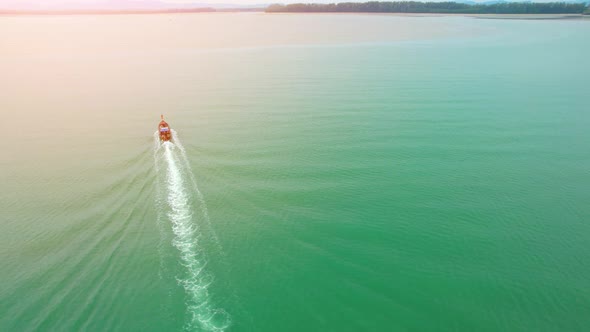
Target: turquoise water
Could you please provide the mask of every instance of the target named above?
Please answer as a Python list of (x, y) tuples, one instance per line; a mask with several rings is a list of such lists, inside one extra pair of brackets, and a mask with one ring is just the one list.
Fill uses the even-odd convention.
[[(464, 17), (423, 17), (384, 15), (311, 15), (201, 14), (193, 15), (46, 17), (0, 17), (0, 111), (2, 115), (0, 171), (0, 331), (585, 331), (590, 324), (590, 250), (587, 245), (590, 232), (590, 115), (588, 111), (590, 24), (587, 20), (486, 20)], [(154, 142), (154, 132), (162, 112), (177, 135), (173, 145)]]

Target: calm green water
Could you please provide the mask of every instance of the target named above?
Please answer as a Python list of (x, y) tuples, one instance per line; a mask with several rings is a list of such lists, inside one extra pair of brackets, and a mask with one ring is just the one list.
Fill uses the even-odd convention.
[[(76, 17), (0, 17), (0, 112), (2, 116), (0, 150), (0, 331), (519, 331), (587, 331), (590, 325), (590, 108), (587, 101), (590, 84), (590, 20), (537, 21), (376, 15), (309, 15), (203, 14), (181, 15)], [(162, 112), (178, 135), (175, 145), (154, 144), (154, 132)]]

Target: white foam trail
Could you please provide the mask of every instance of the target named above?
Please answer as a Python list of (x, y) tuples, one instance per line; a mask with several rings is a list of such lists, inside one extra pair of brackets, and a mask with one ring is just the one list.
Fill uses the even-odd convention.
[[(223, 331), (230, 325), (229, 315), (222, 309), (217, 309), (212, 305), (208, 289), (214, 277), (205, 270), (207, 261), (203, 251), (199, 246), (199, 229), (195, 219), (192, 201), (192, 192), (185, 182), (185, 173), (189, 173), (193, 177), (187, 165), (184, 166), (178, 162), (186, 157), (177, 145), (167, 141), (162, 144), (158, 141), (154, 154), (157, 165), (161, 156), (163, 165), (166, 169), (166, 187), (164, 195), (167, 207), (165, 215), (171, 224), (173, 235), (173, 245), (179, 250), (181, 263), (185, 268), (185, 276), (176, 278), (187, 294), (187, 311), (190, 317), (184, 329), (188, 330)], [(194, 181), (194, 191), (199, 201), (205, 201), (196, 187), (196, 181)], [(156, 165), (156, 172), (160, 171), (160, 166)], [(163, 153), (158, 152), (163, 148)]]
[[(163, 249), (164, 243), (165, 233), (163, 225), (162, 218), (160, 213), (158, 213), (157, 218), (157, 223), (160, 235), (160, 240), (158, 246), (158, 250), (160, 254), (160, 279), (163, 279), (162, 272), (165, 270)], [(154, 140), (154, 168), (157, 174), (159, 174), (159, 163), (158, 152), (160, 148), (160, 142), (158, 132), (156, 131), (153, 136)], [(156, 203), (157, 211), (162, 211), (161, 190), (159, 184), (156, 187)]]
[[(198, 188), (197, 182), (192, 172), (189, 172), (189, 176), (193, 185), (193, 188), (200, 203), (205, 222), (207, 223), (207, 226), (218, 250), (223, 253), (219, 240), (216, 233), (211, 224), (206, 204), (203, 196), (201, 192)], [(186, 151), (175, 129), (171, 130), (173, 140), (175, 145), (179, 148), (181, 157), (185, 167), (189, 170), (191, 169), (190, 164), (187, 157)]]

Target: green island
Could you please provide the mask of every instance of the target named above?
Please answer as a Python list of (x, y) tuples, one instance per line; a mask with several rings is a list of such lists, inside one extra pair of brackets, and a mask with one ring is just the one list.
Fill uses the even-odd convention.
[(277, 4), (270, 5), (265, 11), (269, 13), (286, 12), (350, 12), (373, 13), (445, 13), (460, 14), (586, 14), (590, 14), (590, 7), (583, 3), (575, 3), (555, 2), (543, 3), (521, 2), (506, 2), (491, 4), (470, 4), (454, 2), (428, 2), (406, 1), (385, 2), (372, 1), (361, 3), (350, 2), (325, 4), (311, 3), (298, 3), (285, 5)]

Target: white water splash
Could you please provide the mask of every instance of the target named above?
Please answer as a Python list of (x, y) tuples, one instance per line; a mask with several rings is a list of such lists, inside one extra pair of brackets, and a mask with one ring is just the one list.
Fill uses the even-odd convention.
[[(201, 213), (205, 222), (209, 221), (202, 194), (198, 189), (184, 150), (177, 134), (173, 130), (173, 139), (175, 143), (169, 142), (160, 143), (158, 138), (154, 151), (156, 172), (160, 178), (160, 171), (164, 169), (166, 182), (163, 190), (159, 188), (159, 196), (165, 203), (160, 202), (159, 207), (165, 211), (160, 219), (167, 219), (171, 224), (173, 236), (172, 244), (179, 250), (181, 263), (186, 273), (181, 277), (177, 277), (178, 282), (184, 289), (187, 296), (187, 306), (188, 320), (185, 326), (185, 330), (223, 331), (231, 324), (230, 316), (222, 309), (215, 308), (211, 302), (208, 289), (213, 280), (213, 276), (206, 270), (207, 260), (203, 250), (199, 245), (200, 234), (195, 214)], [(193, 193), (196, 197), (200, 211), (196, 211), (193, 202)], [(191, 183), (186, 183), (185, 178), (190, 178)]]
[[(201, 206), (202, 212), (204, 216), (204, 220), (207, 224), (209, 230), (217, 248), (221, 252), (223, 252), (219, 240), (215, 231), (211, 225), (206, 204), (205, 205), (204, 197), (201, 192), (198, 188), (197, 182), (192, 172), (189, 172), (189, 176), (193, 185), (194, 190)], [(180, 155), (186, 169), (190, 170), (190, 164), (187, 157), (186, 152), (178, 135), (176, 131), (173, 128), (171, 131), (173, 140), (180, 151)]]

